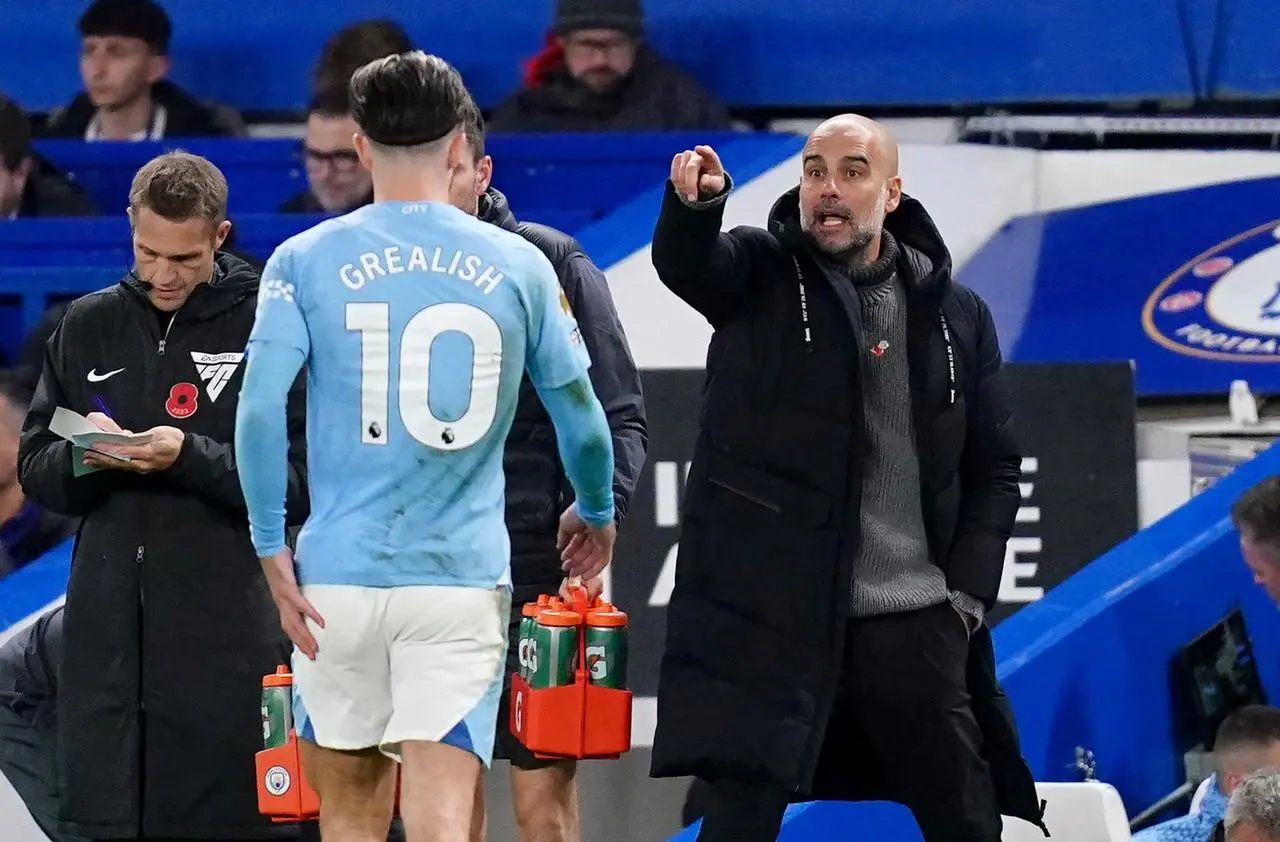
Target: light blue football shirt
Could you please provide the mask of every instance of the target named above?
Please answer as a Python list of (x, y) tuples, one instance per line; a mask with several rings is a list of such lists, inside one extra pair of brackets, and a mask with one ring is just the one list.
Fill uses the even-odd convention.
[(303, 354), (308, 368), (307, 435), (311, 513), (298, 539), (296, 554), (300, 583), (374, 586), (439, 585), (490, 587), (509, 582), (510, 543), (504, 520), (503, 452), (525, 369), (539, 391), (555, 389), (583, 377), (589, 365), (587, 352), (551, 265), (541, 252), (519, 237), (443, 203), (380, 202), (319, 225), (282, 243), (263, 271), (256, 322), (249, 341), (288, 344)]

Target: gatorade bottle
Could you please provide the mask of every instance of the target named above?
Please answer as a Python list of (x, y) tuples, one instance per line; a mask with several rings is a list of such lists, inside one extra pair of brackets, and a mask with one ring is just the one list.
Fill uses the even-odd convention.
[(525, 603), (524, 608), (520, 608), (520, 640), (517, 645), (517, 654), (520, 661), (520, 670), (517, 675), (529, 682), (529, 648), (534, 642), (534, 625), (538, 616), (538, 603)]
[(613, 689), (625, 689), (627, 685), (627, 661), (628, 649), (627, 632), (628, 616), (610, 603), (603, 603), (587, 613), (585, 639), (586, 670), (590, 684)]
[(532, 689), (541, 689), (569, 685), (574, 682), (578, 641), (578, 627), (582, 621), (582, 615), (566, 607), (561, 599), (552, 598), (548, 606), (538, 610), (532, 645), (529, 650), (529, 682)]
[(288, 666), (278, 666), (275, 674), (264, 676), (261, 701), (261, 711), (263, 730), (264, 750), (286, 745), (292, 726), (292, 677)]

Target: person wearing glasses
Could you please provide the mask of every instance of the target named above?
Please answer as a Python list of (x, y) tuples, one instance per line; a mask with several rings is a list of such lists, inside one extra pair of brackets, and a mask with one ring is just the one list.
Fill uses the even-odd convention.
[(695, 130), (724, 131), (733, 128), (727, 108), (690, 75), (660, 55), (644, 38), (645, 26), (641, 0), (556, 0), (554, 19), (543, 50), (526, 64), (522, 87), (497, 106), (488, 123), (491, 133), (684, 131)]
[(300, 150), (305, 166), (308, 189), (282, 203), (277, 210), (282, 213), (332, 214), (337, 215), (348, 213), (372, 201), (372, 182), (368, 171), (359, 165), (352, 139), (357, 129), (351, 113), (346, 90), (342, 88), (329, 88), (316, 94), (309, 105), (305, 134)]

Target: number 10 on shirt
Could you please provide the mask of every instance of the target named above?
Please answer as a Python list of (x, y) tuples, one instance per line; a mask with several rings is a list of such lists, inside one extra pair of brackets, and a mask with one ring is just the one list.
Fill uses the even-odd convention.
[[(405, 431), (418, 442), (435, 450), (456, 451), (476, 444), (490, 431), (497, 414), (503, 350), (502, 330), (492, 316), (474, 305), (458, 302), (444, 302), (425, 307), (410, 318), (399, 337), (396, 367), (399, 413)], [(361, 442), (373, 445), (386, 445), (391, 434), (388, 425), (392, 356), (390, 325), (390, 305), (386, 302), (348, 302), (345, 307), (345, 328), (361, 334)], [(430, 406), (432, 353), (437, 339), (448, 333), (459, 333), (470, 342), (472, 350), (469, 367), (464, 356), (436, 368), (438, 378), (463, 380), (467, 393), (470, 399), (463, 414), (452, 421), (438, 417)]]

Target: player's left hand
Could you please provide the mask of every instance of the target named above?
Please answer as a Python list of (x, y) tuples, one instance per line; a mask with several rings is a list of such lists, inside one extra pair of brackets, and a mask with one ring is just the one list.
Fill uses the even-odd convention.
[(145, 432), (152, 434), (152, 440), (146, 444), (134, 445), (102, 444), (101, 449), (111, 454), (126, 457), (130, 461), (126, 461), (93, 451), (87, 451), (84, 456), (84, 464), (97, 468), (112, 468), (144, 473), (166, 470), (173, 465), (181, 450), (186, 435), (180, 430), (169, 426), (157, 426)]
[(318, 644), (305, 621), (310, 618), (321, 629), (325, 624), (321, 615), (302, 593), (297, 581), (292, 553), (287, 547), (274, 555), (259, 559), (273, 599), (279, 612), (282, 628), (297, 648), (310, 659), (314, 661), (318, 651)]
[(612, 522), (601, 528), (588, 527), (582, 532), (574, 535), (562, 552), (562, 569), (566, 576), (577, 577), (587, 580), (597, 577), (611, 561), (616, 535), (616, 525)]

